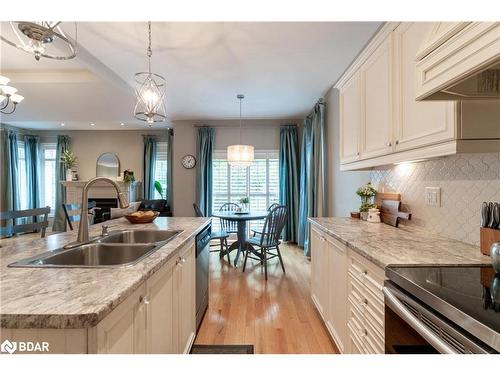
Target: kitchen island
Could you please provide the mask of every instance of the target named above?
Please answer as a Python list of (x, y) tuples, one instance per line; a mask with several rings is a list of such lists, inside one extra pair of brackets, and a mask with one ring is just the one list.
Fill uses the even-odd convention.
[(411, 226), (392, 227), (383, 223), (371, 223), (357, 219), (343, 218), (310, 218), (311, 230), (310, 246), (311, 250), (311, 297), (329, 332), (340, 351), (344, 353), (360, 353), (375, 354), (384, 353), (385, 319), (385, 310), (383, 290), (386, 267), (392, 265), (416, 266), (421, 265), (441, 265), (458, 266), (491, 264), (491, 259), (481, 254), (479, 247), (433, 234), (427, 230)]
[[(124, 217), (106, 223), (112, 231), (136, 229), (163, 230), (182, 230), (175, 238), (134, 265), (111, 268), (10, 268), (8, 264), (51, 250), (57, 249), (75, 240), (77, 231), (51, 235), (45, 238), (27, 240), (22, 237), (3, 240), (0, 258), (0, 296), (1, 340), (49, 341), (52, 352), (102, 353), (148, 353), (163, 352), (178, 353), (187, 351), (194, 337), (195, 260), (194, 247), (195, 235), (210, 223), (210, 218), (189, 218), (159, 217), (153, 223), (132, 225)], [(90, 236), (98, 236), (102, 230), (99, 225), (90, 226)], [(162, 341), (161, 337), (171, 337)]]

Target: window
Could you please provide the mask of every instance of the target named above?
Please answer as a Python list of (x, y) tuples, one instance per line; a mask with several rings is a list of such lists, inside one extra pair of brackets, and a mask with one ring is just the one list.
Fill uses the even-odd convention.
[[(41, 157), (40, 176), (40, 207), (51, 206), (51, 216), (54, 212), (55, 206), (55, 199), (56, 185), (57, 181), (55, 172), (56, 164), (56, 143), (41, 143)], [(23, 141), (18, 141), (18, 170), (19, 192), (20, 209), (28, 209), (27, 173), (27, 169), (25, 150)]]
[(41, 181), (42, 190), (41, 197), (41, 207), (50, 206), (51, 208), (51, 215), (55, 214), (54, 213), (56, 201), (56, 190), (58, 179), (56, 176), (56, 143), (41, 143), (42, 160)]
[[(168, 164), (167, 166), (168, 154), (168, 142), (157, 142), (157, 146), (155, 166), (155, 181), (159, 181), (163, 189), (163, 199), (166, 199), (167, 185), (167, 170)], [(162, 199), (161, 195), (155, 189), (154, 199)]]
[[(225, 152), (219, 152), (215, 151), (213, 157), (213, 212), (217, 211), (222, 204), (229, 202), (238, 203), (241, 198), (249, 196), (250, 200), (250, 209), (265, 211), (273, 203), (278, 203), (279, 199), (279, 160), (277, 151), (265, 152), (256, 152), (254, 163), (249, 167), (233, 167), (228, 165)], [(262, 229), (263, 221), (250, 221), (250, 229)], [(218, 220), (213, 220), (214, 227), (218, 227)]]

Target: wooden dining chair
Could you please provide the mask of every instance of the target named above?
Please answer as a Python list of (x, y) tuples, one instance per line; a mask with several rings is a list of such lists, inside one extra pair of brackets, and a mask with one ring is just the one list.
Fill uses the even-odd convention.
[[(229, 220), (220, 218), (220, 225), (222, 230), (230, 234), (237, 233), (237, 222), (233, 220)], [(218, 211), (221, 212), (233, 212), (240, 208), (239, 204), (233, 203), (223, 203), (225, 204), (221, 205)]]
[[(62, 204), (63, 210), (70, 230), (74, 230), (73, 223), (79, 222), (81, 219), (80, 215), (81, 209), (81, 204)], [(90, 201), (88, 204), (88, 212), (89, 216), (88, 219), (90, 224), (92, 224), (94, 219), (95, 214), (95, 210), (100, 209), (96, 205), (96, 201)]]
[[(210, 250), (210, 252), (219, 252), (220, 258), (228, 247), (227, 239), (229, 238), (229, 234), (222, 230), (220, 231), (212, 231), (210, 238), (211, 242), (209, 246), (218, 248), (214, 250)], [(193, 207), (197, 217), (205, 217), (199, 206), (195, 203), (193, 203)], [(230, 265), (231, 264), (230, 255), (227, 251), (227, 259)], [(218, 241), (218, 243), (213, 244), (211, 240)]]
[[(245, 253), (245, 257), (242, 271), (245, 271), (247, 260), (249, 258), (257, 260), (264, 264), (265, 280), (268, 280), (267, 269), (267, 264), (268, 260), (278, 257), (284, 274), (285, 273), (285, 269), (279, 247), (281, 234), (285, 225), (287, 216), (287, 206), (278, 205), (271, 210), (265, 220), (260, 237), (252, 237), (246, 242), (258, 250), (260, 249), (260, 255), (258, 258), (250, 255), (251, 251), (247, 250)], [(276, 249), (276, 254), (271, 251)]]
[[(268, 207), (267, 211), (269, 212), (276, 207), (280, 205), (277, 203), (273, 203)], [(261, 232), (257, 230), (252, 230), (252, 237), (255, 237), (257, 235), (261, 236)]]
[[(22, 210), (0, 212), (0, 233), (0, 237), (8, 237), (19, 234), (25, 234), (29, 233), (40, 232), (43, 239), (46, 234), (46, 229), (49, 225), (48, 216), (50, 212), (50, 206), (46, 207)], [(24, 218), (31, 218), (31, 223), (27, 223), (17, 224), (18, 220)]]

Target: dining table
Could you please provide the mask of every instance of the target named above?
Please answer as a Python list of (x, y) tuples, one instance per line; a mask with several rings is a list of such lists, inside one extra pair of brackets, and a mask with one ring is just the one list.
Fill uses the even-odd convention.
[(221, 255), (222, 256), (234, 250), (238, 250), (234, 262), (235, 267), (237, 267), (239, 258), (242, 252), (249, 251), (260, 257), (260, 254), (256, 253), (254, 247), (247, 242), (247, 230), (248, 222), (254, 220), (260, 220), (266, 218), (270, 212), (266, 211), (250, 211), (246, 212), (228, 211), (213, 212), (211, 216), (231, 221), (235, 221), (237, 224), (237, 240), (230, 245), (227, 250), (223, 251)]

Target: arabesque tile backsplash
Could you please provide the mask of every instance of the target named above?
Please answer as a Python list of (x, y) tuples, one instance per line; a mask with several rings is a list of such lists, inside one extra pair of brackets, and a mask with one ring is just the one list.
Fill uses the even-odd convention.
[[(371, 171), (371, 182), (381, 191), (394, 191), (402, 194), (402, 202), (412, 214), (412, 219), (408, 224), (424, 227), (441, 235), (476, 245), (479, 244), (480, 208), (482, 201), (495, 201), (500, 202), (500, 153), (496, 154), (463, 154), (440, 158), (421, 162), (396, 165), (390, 169), (376, 170)], [(425, 201), (425, 187), (441, 187), (441, 207), (426, 206)]]

